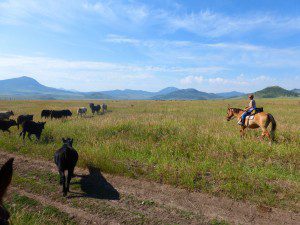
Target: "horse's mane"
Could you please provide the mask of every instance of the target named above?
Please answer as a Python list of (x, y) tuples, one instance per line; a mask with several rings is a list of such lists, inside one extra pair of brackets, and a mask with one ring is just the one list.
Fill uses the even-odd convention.
[(242, 111), (242, 109), (236, 108), (229, 108), (232, 109), (234, 113), (240, 113), (238, 112)]

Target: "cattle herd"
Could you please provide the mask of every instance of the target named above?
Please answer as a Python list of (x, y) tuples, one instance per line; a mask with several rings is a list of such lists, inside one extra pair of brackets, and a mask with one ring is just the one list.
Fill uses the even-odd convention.
[[(54, 161), (57, 166), (59, 172), (60, 178), (60, 184), (63, 188), (63, 195), (66, 196), (69, 191), (69, 187), (71, 179), (74, 173), (74, 169), (78, 160), (78, 155), (77, 151), (73, 147), (73, 139), (69, 138), (62, 138), (62, 147), (55, 152), (54, 157)], [(25, 142), (26, 133), (31, 141), (31, 135), (35, 135), (37, 140), (41, 140), (40, 139), (42, 132), (45, 127), (46, 122), (37, 122), (33, 121), (35, 115), (19, 115), (16, 120), (10, 119), (10, 117), (14, 115), (13, 111), (0, 111), (0, 130), (11, 133), (9, 129), (13, 126), (22, 127), (20, 134)], [(66, 119), (72, 116), (72, 112), (68, 109), (60, 110), (48, 110), (46, 109), (41, 111), (41, 119)], [(99, 114), (102, 108), (102, 113), (107, 112), (107, 104), (97, 105), (93, 103), (89, 104), (92, 114)], [(80, 107), (77, 111), (77, 116), (85, 116), (88, 111), (86, 107)], [(12, 164), (13, 160), (11, 159), (5, 164), (8, 168)], [(3, 218), (1, 215), (1, 195), (0, 198), (0, 225)], [(8, 186), (11, 181), (7, 181), (4, 185)], [(68, 171), (67, 179), (66, 181), (65, 171)], [(4, 169), (6, 168), (4, 165)], [(1, 178), (2, 181), (2, 175)]]

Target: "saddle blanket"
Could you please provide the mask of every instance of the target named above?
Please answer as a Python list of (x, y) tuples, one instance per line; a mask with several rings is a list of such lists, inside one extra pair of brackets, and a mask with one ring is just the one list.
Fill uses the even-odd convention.
[(253, 120), (254, 119), (254, 115), (251, 115), (246, 117), (248, 120)]

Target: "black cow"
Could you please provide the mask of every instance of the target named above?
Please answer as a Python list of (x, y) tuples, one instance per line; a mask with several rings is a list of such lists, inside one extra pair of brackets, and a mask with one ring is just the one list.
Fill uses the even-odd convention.
[(42, 110), (41, 114), (41, 118), (43, 118), (44, 116), (45, 119), (50, 117), (51, 115), (52, 110)]
[(62, 110), (63, 112), (63, 116), (67, 118), (67, 117), (71, 117), (72, 116), (72, 112), (71, 111), (67, 109), (68, 110)]
[(94, 105), (94, 103), (90, 103), (89, 105), (91, 109), (93, 116), (95, 112), (98, 114), (99, 114), (101, 107), (100, 105)]
[[(66, 196), (69, 191), (70, 182), (72, 177), (74, 174), (74, 169), (77, 163), (78, 159), (78, 155), (77, 151), (73, 148), (73, 139), (68, 138), (66, 139), (63, 138), (62, 141), (63, 141), (63, 145), (60, 149), (56, 151), (54, 157), (54, 161), (58, 168), (60, 176), (60, 183), (63, 187), (63, 196)], [(67, 182), (67, 186), (66, 183), (66, 178), (65, 173), (66, 169), (68, 171)]]
[(67, 109), (68, 110), (52, 110), (51, 115), (51, 119), (56, 118), (54, 119), (66, 118), (70, 116), (72, 116), (72, 112), (71, 111)]
[(14, 158), (11, 158), (1, 167), (0, 172), (0, 214), (0, 224), (9, 224), (10, 213), (8, 211), (4, 206), (3, 201), (3, 197), (5, 194), (9, 185), (10, 185), (12, 179), (13, 169), (13, 164)]
[(45, 127), (46, 122), (39, 122), (29, 121), (25, 121), (22, 125), (23, 128), (21, 134), (20, 132), (20, 136), (23, 135), (23, 140), (25, 139), (26, 133), (27, 131), (28, 135), (28, 137), (31, 141), (31, 135), (34, 134), (39, 141), (42, 131)]
[(32, 121), (33, 119), (33, 115), (20, 115), (19, 117), (18, 115), (17, 122), (18, 130), (20, 125), (21, 125), (26, 121)]
[(6, 131), (10, 133), (9, 128), (12, 126), (16, 126), (17, 124), (18, 123), (14, 120), (0, 120), (0, 131), (1, 129), (4, 133)]

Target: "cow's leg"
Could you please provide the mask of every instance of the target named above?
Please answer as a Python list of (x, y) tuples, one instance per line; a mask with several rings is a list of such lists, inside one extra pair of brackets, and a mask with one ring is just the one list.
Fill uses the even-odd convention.
[(59, 173), (60, 177), (59, 184), (62, 185), (63, 185), (64, 181), (64, 175), (65, 177), (64, 172), (64, 171), (60, 169), (59, 168)]
[(63, 187), (63, 196), (66, 196), (67, 195), (66, 184), (66, 179), (65, 174), (63, 170), (61, 170), (59, 171), (60, 175), (60, 183)]
[(21, 135), (22, 133), (23, 142), (25, 140), (26, 132), (27, 131), (24, 131), (19, 134)]
[(74, 168), (68, 170), (67, 184), (66, 191), (69, 192), (69, 188), (71, 179), (73, 177), (74, 169)]

